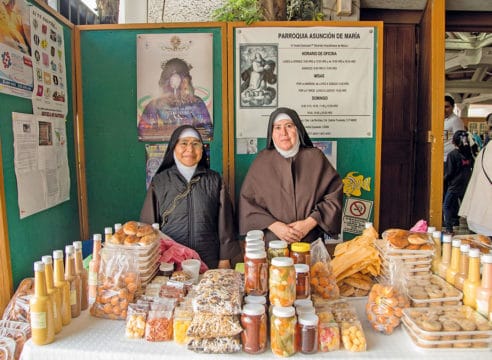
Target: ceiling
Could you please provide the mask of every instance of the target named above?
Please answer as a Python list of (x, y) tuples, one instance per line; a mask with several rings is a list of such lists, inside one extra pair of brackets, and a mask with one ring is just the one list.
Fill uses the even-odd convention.
[[(452, 96), (461, 109), (466, 108), (468, 104), (492, 104), (492, 33), (476, 32), (446, 32), (446, 60), (445, 67), (446, 93)], [(360, 0), (361, 8), (370, 8), (408, 10), (424, 10), (428, 0)], [(446, 0), (446, 10), (460, 12), (492, 12), (492, 0)]]

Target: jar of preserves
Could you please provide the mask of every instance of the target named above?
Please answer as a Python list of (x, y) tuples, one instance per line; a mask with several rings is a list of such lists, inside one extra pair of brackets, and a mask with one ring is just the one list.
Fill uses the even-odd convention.
[(246, 252), (244, 259), (245, 293), (249, 295), (266, 295), (268, 291), (268, 266), (266, 256), (266, 252), (263, 250), (254, 251)]
[(263, 241), (264, 241), (264, 232), (261, 230), (251, 230), (246, 233), (246, 241), (249, 239), (257, 239)]
[(272, 312), (270, 327), (270, 340), (272, 353), (278, 356), (287, 357), (296, 353), (295, 339), (296, 325), (297, 322), (294, 307), (290, 306), (286, 307), (274, 306)]
[(317, 352), (318, 348), (318, 316), (314, 314), (303, 314), (298, 316), (298, 334), (297, 332), (298, 343), (297, 341), (299, 351), (304, 354), (312, 354)]
[(243, 332), (241, 334), (241, 338), (244, 352), (251, 354), (257, 354), (265, 351), (267, 339), (267, 320), (264, 306), (259, 304), (245, 304), (242, 311), (241, 320), (241, 324), (243, 328)]
[(272, 259), (269, 274), (269, 299), (271, 304), (275, 306), (279, 306), (283, 307), (290, 306), (294, 303), (296, 296), (295, 270), (292, 258), (286, 257), (276, 257)]
[(310, 293), (310, 277), (309, 266), (306, 264), (295, 264), (296, 280), (296, 299), (304, 299), (309, 297)]
[(268, 247), (267, 256), (268, 254), (268, 261), (271, 262), (271, 259), (275, 257), (288, 257), (289, 255), (289, 251), (287, 242), (283, 240), (273, 240), (269, 242)]
[(305, 264), (310, 265), (310, 245), (309, 243), (301, 242), (291, 243), (291, 249), (290, 256), (293, 260), (295, 265), (296, 264), (301, 263)]
[(302, 306), (308, 306), (313, 307), (313, 302), (310, 298), (307, 298), (303, 299), (296, 299), (294, 303), (294, 305), (296, 308)]

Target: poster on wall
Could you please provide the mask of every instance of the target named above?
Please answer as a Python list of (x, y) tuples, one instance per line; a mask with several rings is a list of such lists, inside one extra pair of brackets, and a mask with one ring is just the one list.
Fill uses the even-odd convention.
[(355, 138), (369, 138), (373, 137), (374, 109), (374, 84), (375, 30), (371, 27), (304, 27), (300, 28), (286, 27), (253, 27), (235, 29), (236, 138), (264, 137), (270, 113), (277, 107), (283, 106), (292, 108), (298, 112), (308, 133), (312, 137)]
[(165, 152), (167, 148), (167, 144), (145, 144), (146, 154), (146, 189), (148, 189), (153, 177), (161, 164), (164, 157)]
[(12, 121), (14, 140), (14, 164), (17, 181), (19, 213), (21, 219), (54, 206), (65, 201), (69, 200), (70, 181), (68, 164), (65, 119), (45, 117), (29, 114), (13, 113)]
[(33, 89), (33, 68), (32, 64), (29, 34), (29, 11), (25, 0), (0, 1), (0, 92), (8, 94), (27, 98), (31, 98)]
[(212, 140), (213, 133), (213, 33), (192, 33), (180, 34), (137, 34), (137, 119), (138, 137), (140, 141), (168, 141), (172, 133), (178, 126), (187, 124), (195, 126), (205, 141)]
[(68, 111), (66, 83), (66, 70), (63, 29), (61, 25), (51, 16), (36, 7), (31, 7), (31, 34), (32, 56), (34, 79), (34, 90), (32, 94), (33, 109), (33, 113), (37, 115), (61, 118), (65, 119)]
[(314, 146), (322, 151), (332, 166), (336, 169), (337, 167), (337, 142), (335, 141), (313, 141)]

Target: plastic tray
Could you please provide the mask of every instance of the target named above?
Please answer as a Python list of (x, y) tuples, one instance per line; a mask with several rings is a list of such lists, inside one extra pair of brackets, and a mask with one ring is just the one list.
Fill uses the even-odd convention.
[(149, 245), (142, 245), (138, 244), (132, 245), (125, 245), (109, 243), (105, 243), (103, 247), (110, 249), (115, 249), (129, 251), (135, 253), (139, 257), (145, 258), (151, 256), (156, 252), (158, 252), (159, 242), (160, 241), (156, 241)]
[[(402, 320), (407, 329), (410, 331), (416, 344), (423, 347), (432, 347), (442, 345), (438, 347), (472, 347), (474, 343), (480, 343), (487, 344), (482, 347), (490, 347), (492, 340), (492, 329), (485, 318), (468, 306), (463, 305), (459, 306), (447, 306), (424, 308), (408, 308), (403, 310), (403, 315)], [(448, 315), (460, 325), (466, 320), (473, 321), (477, 327), (478, 330), (467, 331), (463, 330), (457, 331), (428, 331), (423, 329), (421, 325), (411, 316), (414, 314), (431, 319), (440, 319), (441, 316)], [(480, 326), (484, 327), (488, 330), (480, 330)]]
[[(391, 246), (388, 241), (383, 239), (384, 240), (376, 240), (375, 245), (380, 251), (388, 256), (396, 256), (407, 257), (411, 256), (422, 257), (433, 256), (436, 249), (428, 250), (418, 250), (398, 249)], [(434, 246), (433, 240), (429, 237), (428, 244)]]
[(426, 289), (425, 287), (429, 285), (434, 285), (438, 286), (440, 291), (442, 291), (444, 295), (449, 294), (446, 296), (435, 298), (419, 299), (412, 297), (412, 293), (410, 290), (409, 292), (408, 296), (411, 302), (411, 305), (415, 307), (423, 307), (438, 306), (438, 304), (447, 306), (450, 305), (460, 305), (463, 296), (462, 292), (457, 289), (438, 276), (433, 274), (428, 279), (424, 280), (409, 280), (407, 284), (407, 289), (411, 290), (410, 289), (415, 286), (415, 287)]

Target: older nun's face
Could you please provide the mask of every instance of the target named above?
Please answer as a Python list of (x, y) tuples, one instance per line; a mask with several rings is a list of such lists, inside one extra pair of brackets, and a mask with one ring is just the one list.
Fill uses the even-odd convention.
[(202, 142), (198, 139), (194, 137), (186, 137), (179, 139), (174, 149), (174, 153), (177, 159), (184, 165), (189, 167), (197, 165), (201, 159), (203, 154), (203, 149)]
[(297, 128), (294, 123), (291, 119), (282, 119), (276, 121), (273, 126), (272, 137), (273, 141), (278, 148), (285, 151), (289, 150), (296, 144), (298, 136)]

